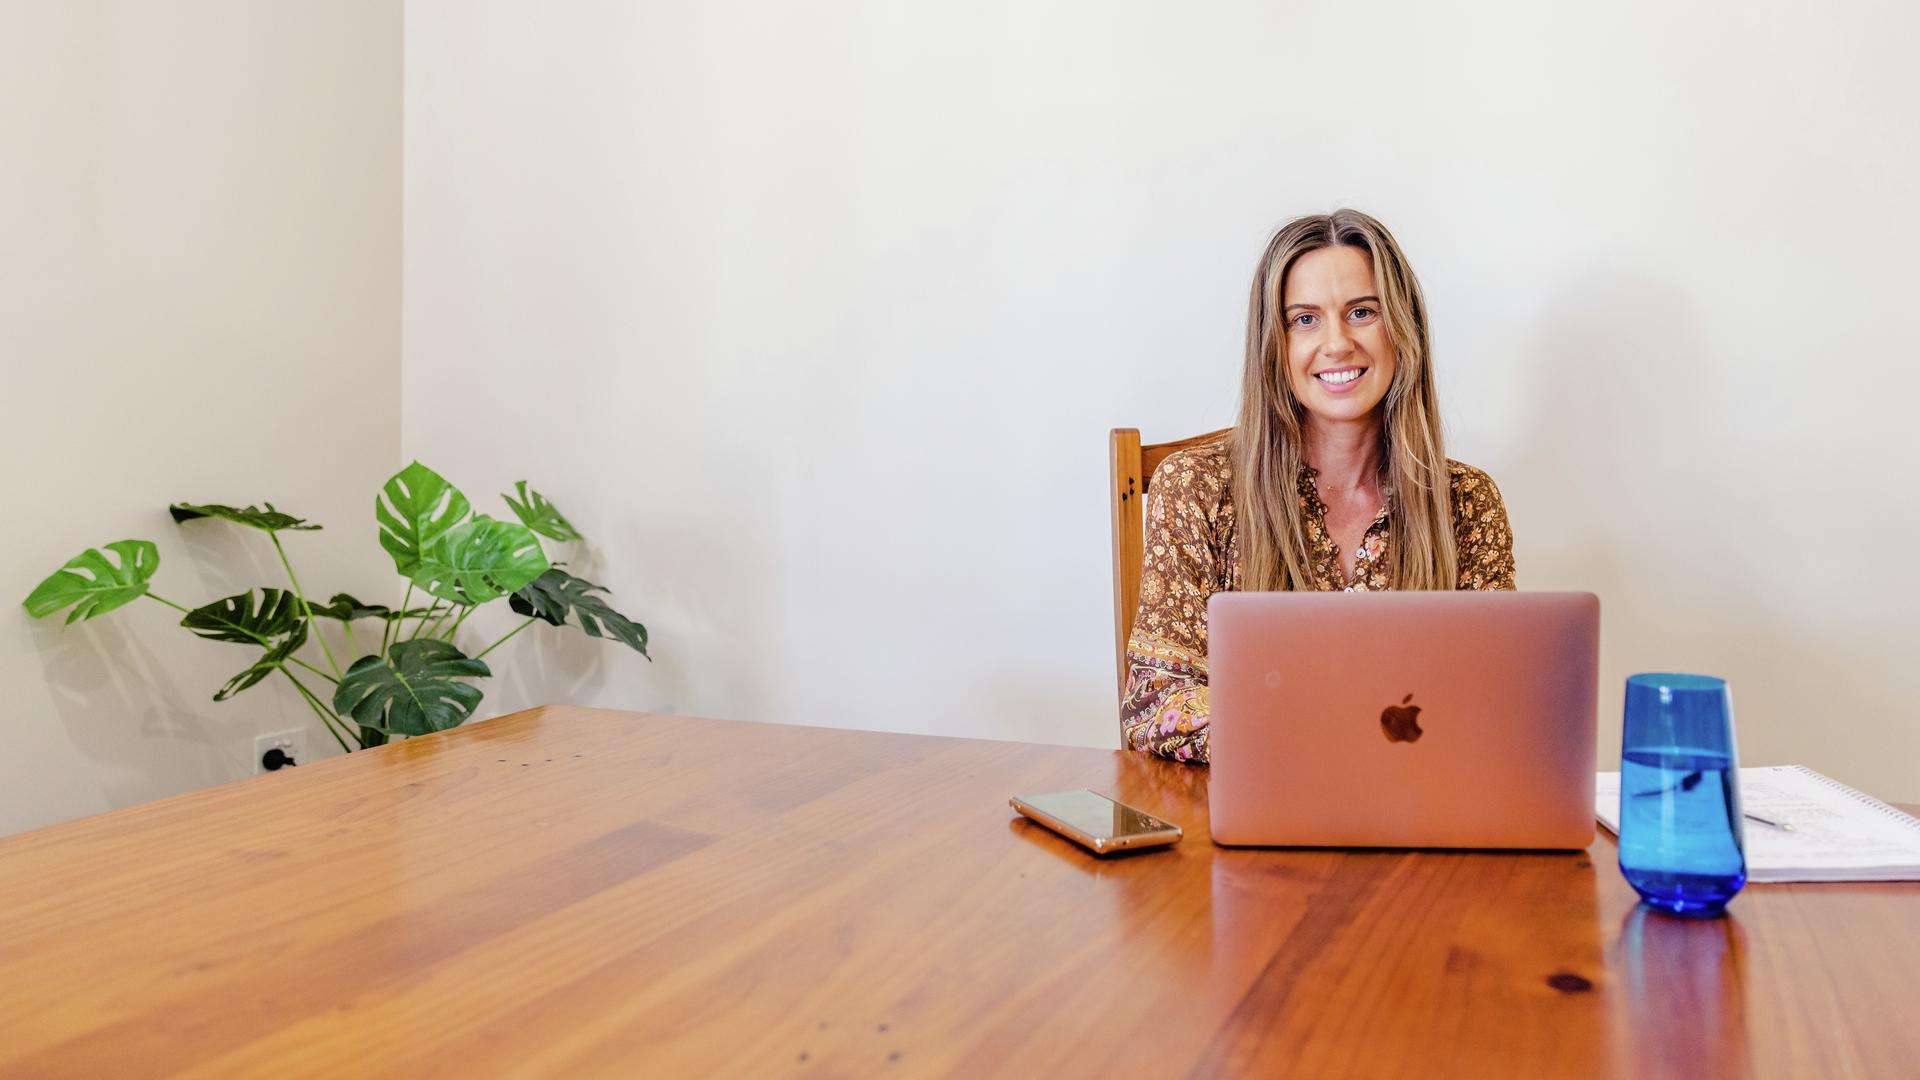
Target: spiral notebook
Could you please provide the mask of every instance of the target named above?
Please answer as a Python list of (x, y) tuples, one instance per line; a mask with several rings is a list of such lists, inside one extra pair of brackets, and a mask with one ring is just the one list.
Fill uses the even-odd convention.
[[(1749, 882), (1920, 881), (1920, 819), (1806, 767), (1797, 765), (1739, 769), (1742, 811), (1778, 823), (1772, 826), (1749, 818), (1742, 823)], [(1596, 775), (1596, 815), (1601, 825), (1618, 834), (1620, 772), (1606, 772)]]

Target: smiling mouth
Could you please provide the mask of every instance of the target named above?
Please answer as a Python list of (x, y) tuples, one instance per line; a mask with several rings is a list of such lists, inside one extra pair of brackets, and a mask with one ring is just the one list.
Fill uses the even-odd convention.
[(1351, 384), (1369, 369), (1365, 367), (1344, 367), (1316, 373), (1314, 377), (1325, 386), (1332, 388), (1342, 388)]

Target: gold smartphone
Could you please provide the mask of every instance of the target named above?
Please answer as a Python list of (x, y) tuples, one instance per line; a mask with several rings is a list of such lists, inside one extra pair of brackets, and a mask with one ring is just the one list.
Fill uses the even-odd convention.
[(1181, 840), (1182, 832), (1179, 826), (1159, 819), (1088, 789), (1012, 797), (1010, 805), (1022, 815), (1076, 842), (1097, 854), (1169, 845)]

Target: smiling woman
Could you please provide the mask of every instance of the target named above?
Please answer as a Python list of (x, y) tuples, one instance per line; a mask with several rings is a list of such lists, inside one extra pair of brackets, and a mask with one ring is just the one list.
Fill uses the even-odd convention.
[(1129, 680), (1121, 709), (1129, 746), (1185, 761), (1207, 762), (1210, 713), (1205, 615), (1208, 596), (1224, 590), (1512, 589), (1515, 583), (1510, 531), (1499, 491), (1486, 473), (1445, 457), (1432, 369), (1428, 319), (1417, 279), (1397, 243), (1381, 222), (1355, 210), (1298, 218), (1274, 234), (1255, 272), (1250, 297), (1241, 404), (1237, 425), (1218, 441), (1169, 455), (1150, 482), (1140, 605), (1128, 647)]

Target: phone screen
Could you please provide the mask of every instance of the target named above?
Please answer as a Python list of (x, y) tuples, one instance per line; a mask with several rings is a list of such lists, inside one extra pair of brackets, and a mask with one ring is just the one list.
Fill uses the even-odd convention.
[(1174, 827), (1168, 823), (1089, 790), (1076, 790), (1021, 797), (1031, 806), (1095, 837), (1118, 838), (1135, 834), (1160, 832)]

